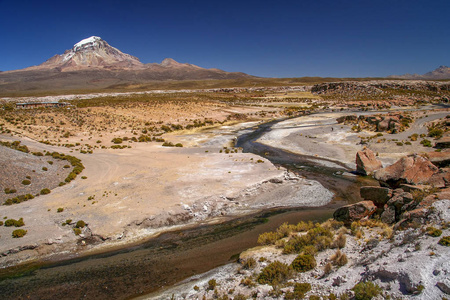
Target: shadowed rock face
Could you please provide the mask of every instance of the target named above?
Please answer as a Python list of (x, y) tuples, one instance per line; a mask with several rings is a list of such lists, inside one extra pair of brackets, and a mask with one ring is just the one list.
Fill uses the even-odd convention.
[(363, 201), (350, 205), (345, 206), (338, 209), (334, 212), (333, 216), (335, 220), (345, 222), (343, 223), (349, 224), (354, 221), (356, 221), (371, 215), (376, 211), (376, 207), (372, 201)]
[(394, 187), (396, 187), (402, 183), (414, 184), (416, 185), (420, 184), (427, 183), (434, 174), (438, 172), (438, 168), (429, 161), (423, 157), (418, 155), (415, 155), (402, 158), (392, 165), (382, 169), (376, 171), (374, 175), (375, 179), (376, 179)]

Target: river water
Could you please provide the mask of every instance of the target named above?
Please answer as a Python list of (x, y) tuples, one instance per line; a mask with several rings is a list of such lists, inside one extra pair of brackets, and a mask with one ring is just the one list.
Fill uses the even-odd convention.
[(251, 152), (262, 156), (309, 179), (317, 180), (336, 195), (331, 203), (323, 207), (317, 208), (273, 209), (252, 215), (230, 220), (217, 225), (203, 225), (192, 228), (168, 232), (141, 244), (122, 249), (59, 262), (42, 262), (0, 272), (0, 293), (3, 299), (128, 299), (155, 292), (191, 276), (202, 273), (236, 260), (240, 252), (255, 246), (259, 234), (276, 229), (284, 222), (295, 223), (302, 221), (320, 221), (330, 218), (336, 208), (347, 203), (359, 201), (359, 187), (364, 179), (349, 174), (345, 166), (333, 161), (335, 168), (326, 167), (313, 162), (310, 158), (278, 149), (255, 142), (263, 133), (269, 131), (274, 122), (261, 125), (256, 129), (242, 135), (238, 138), (236, 146), (242, 147), (244, 152)]

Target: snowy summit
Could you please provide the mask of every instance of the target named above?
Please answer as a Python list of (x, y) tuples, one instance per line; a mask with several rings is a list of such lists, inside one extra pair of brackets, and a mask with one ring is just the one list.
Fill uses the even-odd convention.
[(90, 47), (98, 45), (99, 42), (103, 40), (99, 37), (95, 36), (91, 36), (91, 37), (84, 39), (74, 45), (73, 48), (74, 51), (78, 51), (84, 48)]

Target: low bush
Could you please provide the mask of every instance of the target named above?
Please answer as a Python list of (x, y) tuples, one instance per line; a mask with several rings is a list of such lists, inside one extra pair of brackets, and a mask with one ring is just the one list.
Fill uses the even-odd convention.
[(368, 282), (361, 282), (355, 285), (352, 289), (354, 291), (356, 300), (369, 300), (381, 294), (382, 290), (379, 286), (370, 281), (366, 281)]
[(64, 211), (64, 208), (60, 207), (57, 209), (57, 213), (60, 213)]
[(25, 185), (30, 185), (31, 183), (31, 181), (27, 179), (26, 179), (22, 181), (22, 184)]
[(311, 290), (311, 284), (307, 283), (295, 283), (293, 292), (287, 292), (284, 299), (302, 299), (304, 298), (306, 293)]
[(305, 272), (313, 269), (317, 266), (314, 256), (306, 254), (307, 255), (298, 255), (291, 264), (292, 268), (298, 272)]
[(256, 266), (256, 262), (254, 258), (253, 259), (252, 257), (248, 259), (244, 262), (243, 267), (245, 269), (252, 269)]
[(334, 248), (344, 248), (346, 243), (346, 238), (345, 234), (340, 233), (335, 239), (332, 244), (331, 247)]
[(12, 237), (15, 238), (20, 238), (26, 235), (27, 234), (27, 230), (19, 229), (12, 231)]
[(334, 265), (340, 266), (344, 266), (348, 261), (346, 254), (342, 252), (338, 249), (330, 258)]
[(216, 280), (214, 279), (212, 279), (208, 281), (208, 288), (206, 289), (210, 290), (214, 290), (216, 288), (217, 284)]
[(5, 222), (5, 226), (8, 227), (14, 226), (15, 227), (21, 227), (25, 225), (24, 220), (23, 222), (23, 218), (18, 219), (20, 220), (10, 219), (6, 220)]
[(111, 141), (112, 143), (116, 144), (120, 144), (124, 141), (123, 140), (122, 138), (113, 138)]
[(421, 144), (425, 147), (432, 147), (432, 145), (430, 141), (426, 139), (424, 139), (419, 143)]
[(51, 191), (47, 188), (45, 188), (41, 190), (40, 193), (41, 195), (45, 195), (50, 193)]
[(268, 284), (273, 286), (283, 282), (290, 276), (291, 272), (291, 268), (286, 264), (279, 261), (275, 261), (264, 268), (258, 276), (257, 281), (261, 284)]
[(15, 189), (5, 188), (4, 190), (5, 194), (10, 194), (15, 193), (18, 191)]
[(441, 245), (446, 246), (450, 246), (450, 236), (445, 236), (441, 238), (438, 243)]
[(75, 227), (78, 228), (83, 228), (87, 225), (86, 224), (83, 220), (79, 220), (79, 222), (78, 220)]
[(262, 245), (266, 245), (275, 244), (276, 241), (281, 238), (280, 234), (277, 232), (266, 232), (261, 234), (260, 234), (258, 238), (258, 244)]
[(428, 235), (430, 236), (437, 237), (441, 236), (442, 232), (441, 230), (433, 227), (427, 227), (426, 230)]
[(74, 234), (76, 235), (80, 235), (81, 233), (81, 229), (79, 228), (73, 228)]

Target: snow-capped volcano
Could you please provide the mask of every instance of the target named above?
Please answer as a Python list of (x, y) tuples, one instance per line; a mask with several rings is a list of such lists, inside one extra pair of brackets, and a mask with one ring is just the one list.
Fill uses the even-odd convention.
[(62, 70), (77, 70), (87, 68), (125, 69), (132, 68), (142, 68), (143, 64), (136, 57), (126, 54), (111, 46), (105, 41), (99, 37), (93, 36), (82, 40), (74, 45), (72, 49), (66, 51), (61, 55), (56, 55), (37, 67), (42, 68), (56, 68)]
[(4, 91), (45, 90), (55, 90), (98, 89), (135, 86), (155, 81), (178, 80), (237, 79), (254, 77), (244, 73), (236, 72), (228, 72), (213, 68), (208, 69), (187, 63), (180, 63), (170, 58), (166, 58), (160, 63), (141, 63), (138, 58), (122, 52), (97, 36), (92, 36), (75, 43), (73, 47), (62, 54), (53, 56), (42, 64), (19, 70), (0, 72), (0, 93)]

